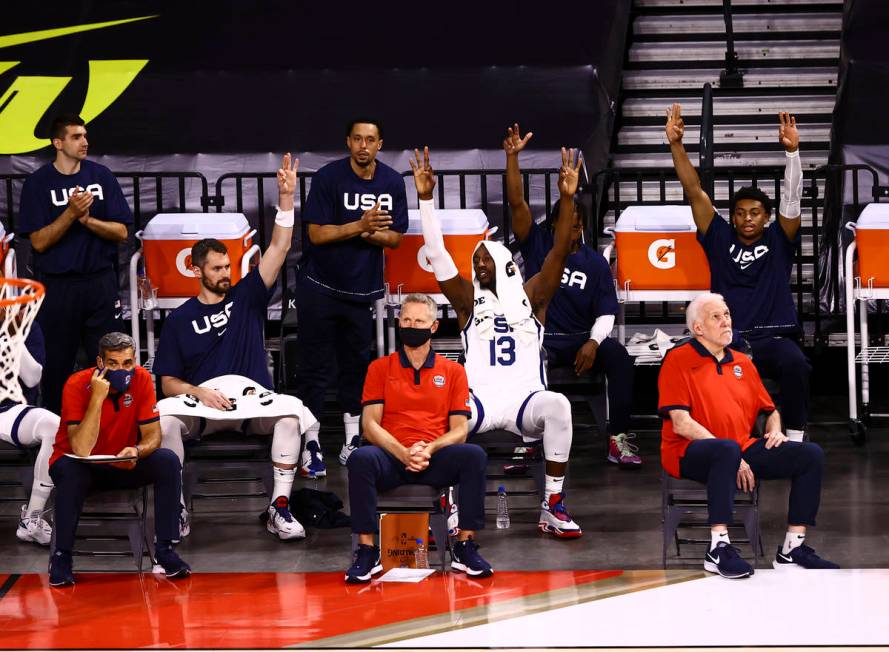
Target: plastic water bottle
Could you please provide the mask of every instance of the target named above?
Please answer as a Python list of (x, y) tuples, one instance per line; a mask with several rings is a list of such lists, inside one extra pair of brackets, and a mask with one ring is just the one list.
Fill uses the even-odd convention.
[(429, 566), (427, 550), (422, 539), (416, 539), (415, 560), (415, 567), (418, 569), (428, 569)]
[(506, 529), (510, 527), (510, 518), (508, 510), (507, 495), (504, 485), (500, 485), (498, 488), (497, 501), (497, 506), (496, 529)]

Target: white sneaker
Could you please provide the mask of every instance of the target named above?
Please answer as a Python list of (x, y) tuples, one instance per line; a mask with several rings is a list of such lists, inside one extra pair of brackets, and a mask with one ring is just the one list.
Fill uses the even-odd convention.
[(583, 533), (579, 525), (573, 521), (564, 505), (564, 493), (562, 494), (552, 494), (548, 501), (542, 502), (538, 528), (543, 533), (550, 534), (556, 538), (563, 539), (579, 538)]
[(294, 518), (289, 509), (289, 502), (287, 498), (283, 496), (279, 496), (268, 508), (268, 514), (267, 529), (270, 533), (275, 534), (282, 540), (305, 538), (306, 535), (304, 527)]
[(21, 518), (16, 531), (16, 535), (19, 540), (26, 542), (33, 542), (45, 546), (49, 546), (52, 534), (52, 527), (43, 517), (43, 512), (36, 511), (29, 514), (27, 512), (27, 506), (22, 506), (21, 513)]
[(339, 454), (339, 461), (341, 465), (346, 466), (349, 456), (359, 447), (360, 439), (357, 435), (352, 437), (348, 443), (344, 443)]
[(190, 516), (185, 506), (180, 504), (179, 523), (179, 534), (180, 540), (186, 537), (190, 534)]

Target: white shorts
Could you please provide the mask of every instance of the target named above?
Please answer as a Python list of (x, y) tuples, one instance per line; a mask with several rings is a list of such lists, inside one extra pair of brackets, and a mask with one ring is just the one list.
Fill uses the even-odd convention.
[(203, 419), (198, 417), (174, 415), (174, 417), (182, 422), (184, 426), (183, 439), (196, 439), (222, 432), (240, 432), (246, 435), (271, 435), (278, 420), (285, 417), (266, 417), (247, 419)]
[[(32, 446), (40, 443), (36, 439), (32, 433), (19, 428), (26, 415), (37, 413), (47, 413), (43, 415), (58, 419), (52, 412), (41, 408), (20, 403), (0, 413), (0, 440), (18, 446)], [(36, 425), (38, 421), (31, 421)]]
[(472, 416), (469, 422), (469, 436), (482, 432), (500, 429), (506, 430), (522, 437), (527, 442), (538, 440), (542, 437), (542, 431), (538, 431), (528, 424), (523, 422), (523, 414), (528, 402), (533, 395), (542, 389), (517, 396), (504, 396), (482, 397), (471, 393), (472, 403)]

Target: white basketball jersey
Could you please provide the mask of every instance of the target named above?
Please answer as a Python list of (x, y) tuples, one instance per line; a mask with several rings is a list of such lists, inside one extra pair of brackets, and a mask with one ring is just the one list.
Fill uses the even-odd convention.
[(518, 398), (535, 391), (546, 389), (545, 365), (542, 352), (544, 329), (536, 319), (532, 317), (537, 333), (536, 337), (526, 337), (524, 342), (518, 333), (514, 333), (502, 313), (495, 316), (493, 340), (486, 340), (481, 338), (476, 327), (473, 313), (462, 333), (465, 356), (465, 367), (471, 391), (477, 396), (494, 397), (498, 396)]

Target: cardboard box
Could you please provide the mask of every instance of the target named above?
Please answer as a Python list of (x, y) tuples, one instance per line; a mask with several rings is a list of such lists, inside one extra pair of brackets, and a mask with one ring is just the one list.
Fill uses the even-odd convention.
[(421, 539), (428, 550), (429, 513), (391, 513), (380, 515), (379, 534), (379, 543), (381, 554), (381, 561), (384, 571), (400, 567), (416, 568), (415, 558), (416, 540)]

